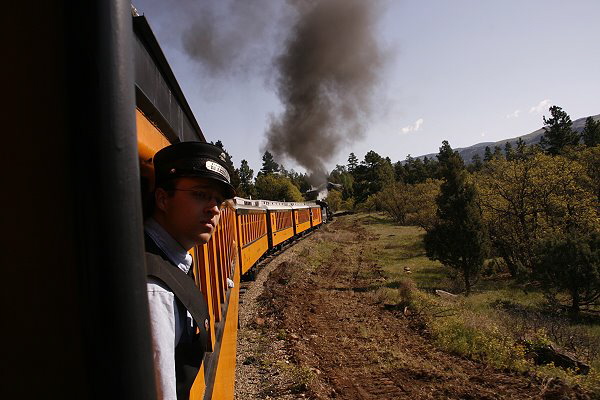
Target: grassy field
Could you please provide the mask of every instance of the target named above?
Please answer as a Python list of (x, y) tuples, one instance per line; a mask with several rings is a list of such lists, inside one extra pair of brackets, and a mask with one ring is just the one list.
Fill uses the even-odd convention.
[[(409, 312), (418, 313), (426, 322), (427, 330), (438, 345), (449, 351), (485, 362), (499, 368), (504, 368), (537, 374), (543, 379), (559, 377), (571, 384), (578, 384), (600, 396), (600, 316), (588, 315), (575, 322), (548, 306), (542, 291), (516, 283), (506, 274), (490, 271), (482, 276), (474, 287), (472, 295), (467, 298), (461, 295), (435, 295), (437, 289), (454, 294), (461, 292), (461, 286), (451, 269), (427, 258), (422, 242), (424, 232), (421, 228), (395, 225), (382, 214), (358, 214), (348, 217), (355, 219), (355, 223), (366, 227), (379, 240), (373, 240), (367, 257), (384, 271), (385, 278), (373, 292), (384, 304), (405, 308)], [(549, 343), (555, 344), (589, 364), (592, 368), (588, 375), (577, 375), (552, 366), (534, 366), (527, 358), (527, 349)]]

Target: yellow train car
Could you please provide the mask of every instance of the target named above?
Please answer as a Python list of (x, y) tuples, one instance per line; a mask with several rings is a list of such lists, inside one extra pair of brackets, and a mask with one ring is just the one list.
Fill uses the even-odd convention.
[(293, 214), (292, 207), (289, 203), (272, 201), (258, 200), (258, 206), (267, 210), (267, 222), (269, 246), (270, 250), (279, 245), (294, 237)]
[(319, 206), (311, 206), (310, 208), (311, 214), (310, 212), (311, 218), (311, 226), (313, 229), (318, 227), (319, 226), (323, 223), (322, 212), (322, 208)]
[(310, 206), (304, 205), (295, 204), (292, 207), (293, 211), (295, 235), (301, 234), (311, 228)]
[(244, 199), (236, 198), (234, 207), (236, 212), (237, 232), (239, 255), (239, 262), (242, 275), (248, 272), (252, 267), (269, 249), (269, 244), (267, 232), (267, 214), (265, 209), (254, 205), (245, 204)]

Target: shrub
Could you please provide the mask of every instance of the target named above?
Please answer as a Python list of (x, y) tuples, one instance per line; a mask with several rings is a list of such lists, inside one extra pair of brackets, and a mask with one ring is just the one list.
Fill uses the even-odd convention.
[(525, 348), (514, 341), (511, 334), (497, 325), (470, 313), (464, 313), (459, 316), (437, 319), (434, 323), (434, 335), (438, 344), (443, 348), (454, 353), (467, 356), (473, 359), (487, 363), (497, 368), (509, 368), (521, 371), (526, 368), (527, 363), (524, 357), (525, 353)]
[(578, 315), (581, 305), (596, 305), (600, 300), (600, 235), (596, 233), (586, 235), (573, 234), (551, 238), (542, 242), (537, 251), (539, 257), (535, 267), (535, 275), (543, 284), (548, 295), (554, 298), (559, 291), (566, 291), (571, 299), (570, 311)]

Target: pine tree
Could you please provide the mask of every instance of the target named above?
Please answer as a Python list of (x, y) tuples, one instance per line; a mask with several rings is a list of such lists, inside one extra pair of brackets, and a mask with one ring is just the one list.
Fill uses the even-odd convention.
[(470, 294), (472, 285), (482, 267), (488, 251), (488, 244), (482, 219), (481, 211), (476, 201), (477, 194), (474, 184), (468, 181), (468, 175), (462, 159), (457, 152), (453, 151), (448, 142), (444, 141), (438, 155), (439, 164), (443, 182), (440, 189), (440, 194), (436, 200), (438, 221), (434, 225), (426, 234), (424, 240), (427, 254), (430, 259), (438, 260), (444, 264), (458, 270), (462, 276), (467, 296)]
[(509, 161), (513, 160), (515, 157), (515, 153), (514, 151), (511, 143), (507, 141), (505, 144), (504, 152), (506, 160)]
[(577, 145), (579, 141), (579, 137), (576, 132), (572, 130), (572, 122), (568, 114), (560, 107), (556, 106), (552, 106), (549, 110), (551, 114), (550, 118), (543, 117), (545, 132), (540, 141), (540, 145), (545, 152), (551, 155), (555, 155), (562, 154), (567, 146), (572, 146)]
[(570, 312), (577, 316), (582, 305), (592, 305), (597, 303), (600, 298), (600, 235), (594, 232), (585, 234), (577, 233), (571, 233), (567, 235), (552, 237), (542, 242), (537, 250), (539, 255), (536, 268), (536, 277), (541, 282), (544, 289), (553, 297), (560, 291), (568, 293), (571, 299)]
[(395, 180), (398, 182), (405, 182), (406, 180), (407, 172), (404, 165), (401, 161), (397, 161), (393, 166), (394, 167), (395, 175)]
[(516, 143), (516, 147), (515, 158), (520, 159), (524, 159), (526, 156), (526, 150), (527, 146), (525, 142), (522, 138), (518, 138), (517, 142)]
[(503, 156), (501, 147), (496, 145), (495, 147), (494, 145), (493, 159), (497, 160), (500, 159), (504, 158)]
[(484, 162), (488, 162), (492, 160), (493, 158), (493, 156), (491, 150), (489, 146), (487, 146), (485, 147), (484, 156)]
[(352, 152), (351, 152), (348, 158), (348, 172), (353, 173), (355, 169), (358, 164), (358, 159), (354, 153)]
[(600, 121), (594, 121), (593, 117), (588, 117), (581, 135), (584, 142), (587, 147), (594, 147), (600, 144)]
[(254, 172), (249, 166), (247, 160), (242, 160), (238, 172), (240, 179), (240, 187), (241, 191), (240, 195), (243, 197), (250, 197), (255, 196), (255, 190), (253, 182), (253, 176)]
[(262, 158), (263, 162), (263, 164), (259, 174), (264, 174), (264, 175), (273, 173), (279, 171), (279, 164), (275, 162), (272, 154), (267, 150), (264, 154)]
[(474, 154), (472, 157), (471, 162), (468, 168), (470, 172), (480, 171), (482, 169), (483, 165), (480, 154)]

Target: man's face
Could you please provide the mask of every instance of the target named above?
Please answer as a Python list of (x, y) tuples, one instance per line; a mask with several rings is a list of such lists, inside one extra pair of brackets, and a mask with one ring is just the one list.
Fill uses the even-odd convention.
[(203, 244), (209, 241), (219, 221), (220, 213), (219, 207), (224, 200), (219, 185), (210, 179), (200, 178), (178, 178), (175, 184), (175, 189), (172, 193), (168, 193), (161, 188), (156, 190), (156, 205), (162, 212), (160, 216), (161, 224), (186, 250), (197, 244)]

